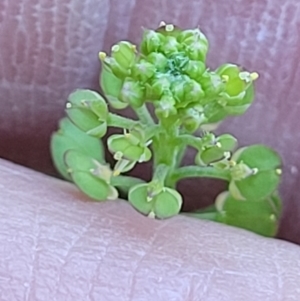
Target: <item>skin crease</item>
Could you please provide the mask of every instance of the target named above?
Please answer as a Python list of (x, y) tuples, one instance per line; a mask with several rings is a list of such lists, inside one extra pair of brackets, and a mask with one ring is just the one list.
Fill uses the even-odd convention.
[(33, 301), (69, 300), (126, 301), (158, 300), (219, 301), (298, 300), (300, 293), (300, 253), (299, 246), (275, 239), (266, 239), (249, 232), (211, 222), (178, 216), (164, 221), (149, 219), (139, 214), (124, 201), (102, 202), (91, 202), (86, 198), (72, 185), (5, 161), (0, 161), (0, 301), (22, 300)]
[[(68, 94), (76, 88), (98, 88), (99, 63), (97, 58), (98, 50), (108, 51), (112, 44), (125, 38), (138, 44), (143, 26), (153, 28), (162, 20), (187, 28), (199, 25), (210, 41), (209, 65), (213, 68), (224, 62), (234, 62), (261, 74), (256, 86), (257, 94), (255, 103), (243, 117), (227, 120), (217, 132), (231, 132), (238, 138), (241, 145), (264, 143), (273, 147), (283, 156), (284, 174), (281, 194), (284, 201), (284, 212), (278, 237), (300, 244), (300, 206), (298, 200), (300, 134), (298, 116), (300, 112), (298, 87), (300, 78), (299, 57), (300, 42), (299, 37), (300, 6), (297, 0), (281, 1), (277, 0), (203, 1), (175, 1), (59, 0), (23, 0), (15, 1), (1, 0), (0, 5), (0, 138), (0, 156), (51, 175), (55, 175), (49, 153), (49, 138), (63, 112), (63, 107)], [(0, 264), (0, 300), (48, 300), (54, 288), (58, 300), (68, 300), (66, 296), (71, 295), (70, 300), (86, 300), (84, 293), (92, 300), (100, 300), (100, 296), (107, 300), (133, 286), (132, 293), (126, 290), (127, 300), (148, 300), (143, 294), (159, 284), (162, 289), (160, 296), (157, 290), (152, 300), (183, 300), (199, 300), (201, 293), (205, 300), (236, 300), (266, 300), (297, 300), (299, 277), (299, 247), (280, 241), (265, 239), (244, 231), (205, 222), (187, 220), (180, 217), (164, 222), (149, 221), (136, 213), (124, 203), (98, 204), (87, 202), (69, 185), (3, 162), (1, 167), (0, 230)], [(211, 180), (182, 182), (179, 189), (185, 194), (185, 210), (208, 204), (223, 187), (219, 182), (214, 191)], [(111, 276), (109, 264), (119, 256), (121, 257), (119, 264), (126, 276), (122, 275), (122, 283), (109, 283), (103, 274)], [(73, 284), (69, 282), (75, 268), (98, 286), (89, 292), (81, 290), (83, 278), (78, 276)], [(151, 167), (142, 165), (135, 173), (149, 179)], [(154, 257), (144, 259), (145, 249), (155, 251)], [(142, 240), (144, 244), (138, 254), (132, 253)], [(91, 215), (95, 220), (90, 230), (86, 229)], [(98, 262), (107, 250), (104, 268)], [(178, 279), (179, 268), (183, 266), (187, 267), (188, 272), (181, 271)], [(171, 295), (174, 287), (178, 288), (178, 295)], [(179, 244), (181, 253), (172, 254)], [(192, 154), (188, 153), (187, 162), (192, 163)], [(163, 274), (162, 282), (153, 276)], [(98, 231), (106, 225), (101, 238)], [(99, 271), (93, 271), (96, 259)], [(189, 244), (188, 254), (184, 248), (185, 243)], [(139, 258), (142, 263), (129, 263)], [(33, 233), (42, 239), (36, 244), (36, 237)], [(163, 246), (162, 254), (159, 247), (162, 240)], [(177, 283), (182, 278), (182, 287)], [(109, 240), (113, 232), (115, 238)], [(43, 228), (46, 234), (38, 231)]]

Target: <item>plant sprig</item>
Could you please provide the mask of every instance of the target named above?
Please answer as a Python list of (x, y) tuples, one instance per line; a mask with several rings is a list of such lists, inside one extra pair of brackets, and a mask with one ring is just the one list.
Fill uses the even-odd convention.
[[(62, 121), (59, 129), (52, 137), (51, 147), (54, 163), (62, 175), (71, 180), (86, 194), (95, 200), (101, 201), (118, 198), (118, 190), (125, 191), (132, 206), (144, 215), (159, 218), (166, 218), (179, 214), (184, 199), (176, 189), (178, 181), (187, 178), (212, 178), (221, 179), (228, 182), (228, 189), (216, 198), (215, 206), (192, 213), (191, 216), (212, 220), (248, 229), (263, 235), (271, 236), (275, 235), (281, 210), (280, 200), (277, 192), (281, 176), (281, 160), (277, 153), (269, 147), (258, 144), (237, 149), (237, 139), (230, 134), (217, 135), (205, 129), (221, 122), (229, 116), (243, 115), (253, 102), (254, 96), (253, 82), (258, 78), (257, 72), (249, 72), (234, 64), (225, 64), (213, 71), (206, 66), (206, 58), (208, 50), (208, 40), (199, 29), (182, 30), (171, 24), (162, 24), (157, 30), (145, 29), (139, 48), (127, 41), (122, 41), (112, 46), (110, 56), (103, 52), (98, 53), (103, 66), (100, 81), (106, 100), (99, 93), (89, 90), (77, 90), (70, 94), (66, 107), (67, 118)], [(152, 180), (147, 184), (140, 179), (124, 175), (140, 163), (152, 161), (153, 172)], [(103, 152), (97, 141), (106, 134), (108, 127), (118, 128), (120, 132), (109, 136), (107, 140), (107, 149), (114, 155), (115, 165), (112, 167), (105, 163)], [(190, 166), (184, 166), (183, 157), (188, 146), (196, 149), (195, 164)], [(135, 120), (110, 112), (109, 107), (120, 110), (131, 107), (137, 116)]]

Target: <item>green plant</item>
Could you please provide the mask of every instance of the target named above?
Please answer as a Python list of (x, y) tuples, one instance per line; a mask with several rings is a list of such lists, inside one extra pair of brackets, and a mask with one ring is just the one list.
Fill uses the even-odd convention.
[[(228, 182), (228, 190), (217, 197), (215, 204), (209, 208), (188, 214), (195, 217), (212, 220), (248, 229), (266, 236), (275, 236), (281, 211), (281, 203), (277, 191), (281, 175), (281, 159), (275, 151), (265, 145), (253, 145), (237, 149), (237, 139), (229, 134), (216, 135), (207, 129), (212, 128), (229, 116), (242, 115), (250, 106), (254, 98), (253, 82), (259, 77), (257, 73), (251, 73), (234, 64), (225, 64), (212, 71), (206, 65), (206, 57), (208, 49), (208, 41), (199, 29), (182, 30), (171, 24), (162, 24), (157, 30), (145, 30), (139, 49), (129, 42), (123, 40), (112, 47), (110, 56), (101, 51), (99, 57), (102, 62), (101, 86), (107, 101), (97, 92), (89, 90), (77, 90), (70, 95), (66, 107), (67, 117), (61, 121), (60, 128), (52, 137), (51, 146), (54, 163), (62, 175), (73, 182), (86, 194), (95, 200), (101, 201), (118, 198), (118, 189), (128, 194), (129, 201), (136, 210), (149, 217), (166, 218), (179, 214), (183, 202), (182, 197), (176, 190), (176, 185), (179, 180), (192, 177), (207, 177), (221, 179)], [(124, 175), (138, 164), (152, 160), (153, 176), (150, 182), (146, 183), (140, 179)], [(107, 132), (108, 127), (113, 127), (122, 131), (118, 134), (111, 134), (107, 140), (107, 148), (114, 155), (115, 163), (112, 169), (105, 161), (102, 148), (99, 141)], [(182, 161), (187, 147), (196, 148), (195, 165), (182, 167)], [(120, 110), (131, 106), (137, 118), (132, 119), (110, 112), (109, 107)]]

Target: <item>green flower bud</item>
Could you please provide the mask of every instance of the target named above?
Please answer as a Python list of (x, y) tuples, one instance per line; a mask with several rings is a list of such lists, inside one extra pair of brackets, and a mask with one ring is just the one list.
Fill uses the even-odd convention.
[(157, 52), (165, 40), (165, 38), (162, 34), (157, 32), (153, 30), (145, 30), (143, 36), (143, 38), (141, 44), (141, 53), (145, 55), (147, 55), (152, 52)]
[(72, 93), (71, 93), (68, 99), (68, 103), (66, 105), (66, 112), (71, 121), (80, 129), (89, 135), (99, 138), (103, 137), (107, 130), (107, 124), (106, 122), (108, 114), (107, 106), (103, 98), (97, 93), (93, 91), (89, 90), (78, 90)]
[(213, 72), (208, 71), (204, 72), (200, 80), (199, 79), (202, 88), (204, 91), (208, 99), (211, 98), (218, 96), (220, 93), (224, 91), (225, 87), (222, 77), (214, 72)]
[(206, 119), (203, 113), (203, 107), (200, 105), (192, 105), (180, 111), (180, 117), (182, 121), (182, 125), (185, 129), (187, 131), (192, 133), (195, 132)]
[(154, 75), (156, 71), (156, 67), (152, 64), (144, 60), (139, 61), (141, 62), (135, 64), (132, 69), (132, 75), (134, 78), (143, 82), (145, 82), (149, 79)]
[(118, 109), (123, 109), (127, 107), (128, 105), (127, 103), (121, 102), (118, 98), (123, 85), (123, 80), (116, 77), (112, 72), (107, 66), (103, 66), (100, 78), (101, 87), (109, 103), (113, 108)]
[(200, 101), (201, 103), (201, 100), (204, 96), (205, 95), (200, 84), (194, 80), (193, 81), (192, 79), (188, 81), (185, 86), (185, 101), (189, 103), (198, 102)]
[(184, 45), (185, 51), (188, 57), (192, 60), (205, 62), (207, 53), (208, 51), (208, 41), (203, 33), (198, 29), (194, 29), (192, 30), (186, 30), (181, 33), (178, 37), (178, 41)]
[(115, 58), (111, 57), (107, 57), (105, 53), (104, 52), (100, 52), (99, 55), (99, 57), (105, 67), (112, 71), (113, 74), (118, 78), (123, 79), (130, 74), (130, 69), (127, 69), (120, 65)]
[(119, 98), (122, 102), (130, 104), (132, 107), (136, 108), (141, 107), (144, 103), (145, 100), (143, 87), (137, 82), (130, 78), (126, 78), (124, 82), (123, 86), (120, 92)]
[(164, 53), (167, 56), (172, 53), (177, 52), (180, 50), (180, 45), (177, 41), (175, 37), (170, 36), (166, 36), (165, 39), (164, 43), (160, 46), (160, 51)]
[(186, 74), (191, 78), (198, 81), (205, 70), (205, 64), (201, 61), (197, 61), (189, 60), (185, 66), (184, 65), (183, 72)]
[(173, 97), (170, 95), (169, 94), (162, 96), (162, 97), (159, 101), (155, 102), (155, 112), (156, 116), (160, 119), (163, 118), (167, 118), (171, 115), (175, 115), (177, 112), (177, 111), (175, 107), (175, 101)]
[(185, 93), (186, 89), (185, 89), (188, 79), (187, 77), (179, 76), (178, 78), (171, 82), (171, 91), (177, 103), (177, 107), (180, 107), (180, 103), (182, 106), (186, 106), (186, 103), (182, 104), (184, 102), (185, 98)]
[(165, 24), (165, 22), (161, 22), (160, 27), (155, 31), (162, 34), (167, 37), (168, 36), (174, 37), (177, 38), (181, 32), (180, 28), (172, 24)]
[(113, 46), (111, 50), (111, 54), (112, 56), (115, 60), (122, 68), (127, 69), (131, 67), (134, 63), (136, 58), (136, 46), (126, 41), (122, 41), (117, 44)]
[(159, 74), (153, 79), (147, 93), (147, 99), (149, 95), (149, 98), (156, 100), (160, 99), (162, 95), (167, 93), (169, 91), (171, 84), (169, 75), (165, 74)]
[(164, 71), (167, 65), (168, 61), (168, 60), (162, 53), (156, 52), (152, 52), (146, 57), (147, 61), (154, 65), (158, 71)]

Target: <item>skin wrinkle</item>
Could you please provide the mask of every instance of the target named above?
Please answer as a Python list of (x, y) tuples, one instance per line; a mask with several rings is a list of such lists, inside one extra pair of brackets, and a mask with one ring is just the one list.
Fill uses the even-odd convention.
[(136, 265), (135, 269), (133, 270), (133, 274), (130, 286), (129, 296), (128, 297), (128, 301), (133, 300), (134, 292), (134, 290), (136, 286), (136, 277), (140, 268), (141, 264), (146, 257), (150, 254), (157, 239), (157, 235), (160, 233), (163, 233), (163, 231), (168, 225), (168, 221), (169, 223), (168, 219), (166, 222), (161, 224), (157, 229), (156, 235), (154, 236), (153, 237), (149, 243), (149, 247), (137, 262)]

